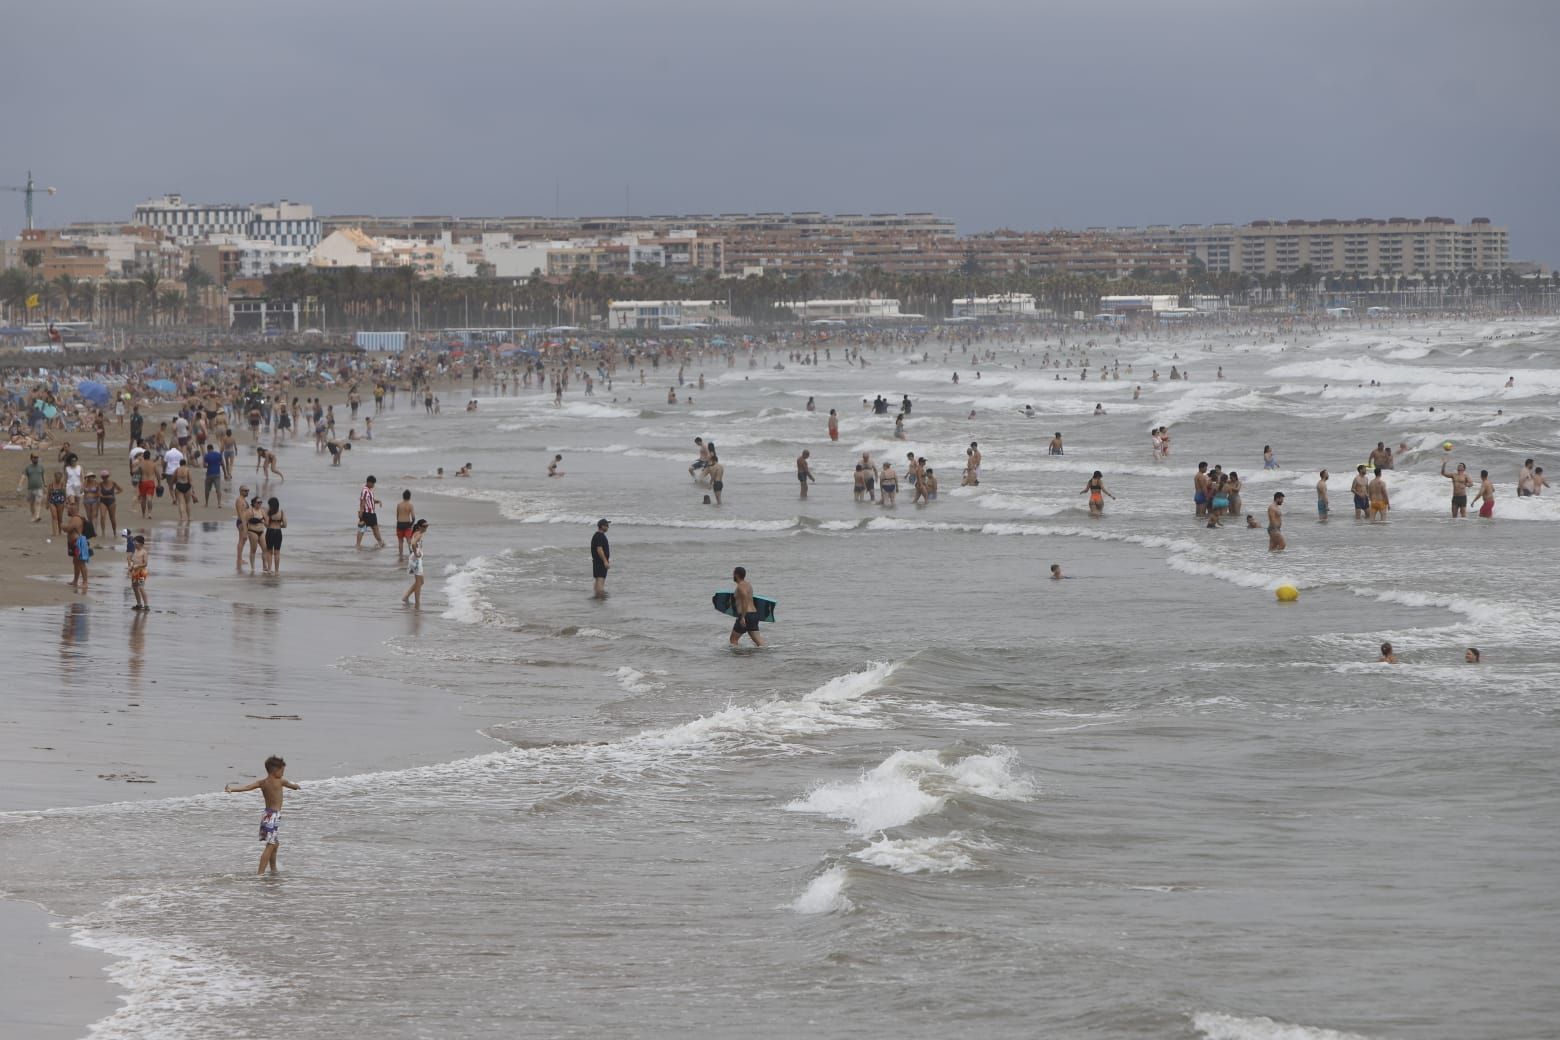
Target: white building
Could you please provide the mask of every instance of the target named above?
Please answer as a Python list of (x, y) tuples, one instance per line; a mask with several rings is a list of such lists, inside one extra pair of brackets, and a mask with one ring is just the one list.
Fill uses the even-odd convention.
[(853, 299), (824, 299), (800, 301), (789, 306), (796, 316), (804, 320), (864, 320), (894, 318), (901, 317), (898, 299), (880, 298), (857, 298)]
[(310, 262), (315, 267), (355, 267), (368, 268), (374, 266), (374, 257), (379, 248), (376, 241), (355, 228), (344, 228), (333, 232), (311, 249)]
[(294, 203), (284, 199), (277, 203), (264, 203), (252, 207), (253, 217), (248, 232), (250, 238), (288, 246), (298, 246), (309, 249), (318, 244), (321, 237), (321, 226), (310, 205)]
[(610, 302), (608, 312), (608, 328), (613, 329), (654, 329), (687, 324), (713, 324), (731, 320), (726, 300), (629, 300)]
[(953, 313), (955, 317), (1037, 317), (1041, 313), (1032, 294), (1018, 293), (1007, 293), (993, 296), (957, 298), (953, 300)]
[(226, 204), (190, 204), (180, 194), (169, 194), (135, 206), (133, 221), (137, 225), (155, 228), (177, 244), (187, 245), (219, 235), (265, 240), (287, 245), (301, 245), (310, 249), (320, 241), (320, 223), (310, 206), (286, 201), (254, 205)]
[(1100, 297), (1100, 307), (1102, 311), (1116, 313), (1155, 312), (1169, 311), (1179, 309), (1179, 296), (1172, 294), (1164, 295), (1109, 295)]

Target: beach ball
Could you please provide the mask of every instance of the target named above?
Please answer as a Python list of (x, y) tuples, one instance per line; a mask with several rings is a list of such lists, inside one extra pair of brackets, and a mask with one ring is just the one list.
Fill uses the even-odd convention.
[(1289, 603), (1297, 601), (1299, 597), (1299, 590), (1293, 585), (1286, 584), (1278, 587), (1275, 591), (1276, 598), (1280, 602)]
[(1444, 451), (1449, 452), (1453, 450), (1454, 446), (1453, 442), (1449, 440), (1445, 440), (1441, 445)]

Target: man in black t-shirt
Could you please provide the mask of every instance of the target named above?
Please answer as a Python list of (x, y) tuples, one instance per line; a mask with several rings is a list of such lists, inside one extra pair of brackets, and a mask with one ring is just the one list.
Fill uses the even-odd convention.
[(610, 549), (607, 533), (610, 521), (604, 518), (598, 521), (597, 529), (591, 540), (591, 556), (594, 585), (594, 594), (598, 599), (606, 596), (605, 583), (610, 565)]

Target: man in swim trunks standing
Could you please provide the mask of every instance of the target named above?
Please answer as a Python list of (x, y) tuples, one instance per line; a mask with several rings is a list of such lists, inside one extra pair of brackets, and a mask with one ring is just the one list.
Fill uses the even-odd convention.
[(1316, 486), (1317, 496), (1317, 506), (1318, 520), (1323, 523), (1327, 521), (1330, 508), (1327, 485), (1329, 474), (1324, 468), (1320, 473), (1320, 478)]
[(402, 498), (396, 507), (396, 526), (395, 530), (399, 561), (404, 559), (407, 544), (412, 536), (415, 519), (415, 511), (411, 501), (412, 493), (407, 489), (402, 492)]
[(1478, 517), (1486, 519), (1492, 518), (1495, 504), (1494, 489), (1487, 470), (1481, 470), (1480, 477), (1480, 486), (1473, 501), (1483, 503), (1478, 510)]
[(1452, 481), (1451, 514), (1452, 518), (1466, 518), (1467, 498), (1468, 487), (1472, 484), (1472, 479), (1467, 473), (1465, 464), (1459, 463), (1455, 473), (1446, 473), (1444, 460), (1441, 467), (1441, 475)]
[(264, 845), (257, 873), (263, 875), (268, 869), (274, 874), (278, 872), (276, 859), (280, 844), (279, 837), (280, 814), (283, 806), (284, 789), (299, 790), (301, 786), (284, 778), (285, 762), (281, 757), (272, 755), (264, 763), (267, 775), (240, 787), (224, 785), (224, 793), (242, 793), (258, 789), (262, 792), (265, 806), (259, 830), (259, 839)]
[(808, 483), (815, 479), (811, 473), (809, 461), (810, 455), (810, 450), (804, 449), (796, 461), (797, 475), (800, 487), (800, 498), (806, 499), (808, 494)]
[(1200, 460), (1194, 479), (1194, 495), (1195, 515), (1199, 518), (1206, 516), (1208, 511), (1210, 480), (1208, 473), (1208, 463)]
[(597, 528), (591, 539), (591, 556), (593, 576), (594, 594), (596, 598), (604, 598), (606, 594), (605, 583), (610, 565), (610, 547), (607, 535), (610, 521), (604, 518), (598, 521)]
[(365, 485), (361, 491), (358, 502), (358, 524), (355, 547), (361, 548), (364, 533), (372, 532), (379, 548), (383, 548), (386, 544), (380, 532), (377, 509), (382, 503), (375, 496), (376, 477), (371, 475), (366, 478)]
[(718, 507), (721, 503), (721, 497), (724, 485), (723, 481), (724, 467), (717, 453), (712, 451), (709, 458), (709, 462), (706, 471), (711, 480), (711, 488), (714, 498), (714, 504)]
[(1286, 541), (1281, 532), (1282, 520), (1281, 508), (1283, 504), (1285, 496), (1283, 492), (1276, 492), (1273, 497), (1273, 502), (1267, 507), (1267, 531), (1269, 535), (1269, 552), (1276, 552), (1283, 551), (1287, 545)]
[(743, 634), (747, 634), (756, 646), (762, 647), (764, 643), (759, 634), (759, 614), (756, 607), (752, 586), (747, 580), (745, 568), (739, 566), (734, 569), (732, 577), (735, 584), (733, 606), (737, 616), (730, 635), (729, 643), (732, 647), (738, 645)]
[(1366, 474), (1366, 466), (1362, 464), (1357, 467), (1357, 474), (1351, 483), (1351, 489), (1356, 521), (1368, 517), (1369, 509), (1369, 499), (1368, 494), (1370, 481)]
[(1383, 471), (1378, 469), (1375, 475), (1368, 483), (1367, 490), (1370, 517), (1371, 521), (1385, 521), (1387, 512), (1390, 508), (1390, 499), (1383, 475)]

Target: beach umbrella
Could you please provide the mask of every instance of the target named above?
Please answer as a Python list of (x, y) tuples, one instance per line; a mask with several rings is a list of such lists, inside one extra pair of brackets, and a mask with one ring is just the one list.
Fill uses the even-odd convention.
[(160, 393), (169, 394), (174, 394), (177, 390), (176, 384), (173, 381), (164, 379), (148, 380), (147, 387)]
[(337, 380), (328, 373), (324, 372), (317, 373), (321, 380), (329, 384), (334, 384)]
[(109, 391), (105, 384), (89, 380), (83, 380), (78, 385), (77, 389), (80, 396), (98, 407), (105, 407), (109, 400)]
[(273, 376), (277, 374), (274, 366), (269, 363), (262, 361), (255, 361), (253, 367), (257, 370), (264, 374)]

